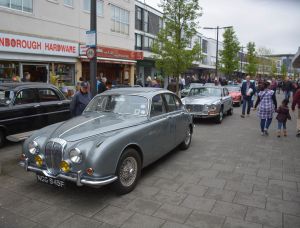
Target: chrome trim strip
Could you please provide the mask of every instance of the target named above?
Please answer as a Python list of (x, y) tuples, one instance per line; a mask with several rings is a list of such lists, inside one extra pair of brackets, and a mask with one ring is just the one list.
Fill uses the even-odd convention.
[(81, 179), (82, 175), (82, 171), (78, 171), (76, 175), (76, 177), (73, 177), (62, 174), (58, 174), (57, 176), (53, 176), (47, 172), (48, 171), (36, 167), (30, 166), (28, 164), (28, 158), (26, 158), (25, 161), (22, 161), (18, 164), (22, 167), (24, 167), (26, 171), (39, 172), (43, 173), (45, 176), (53, 178), (58, 178), (74, 182), (79, 186), (87, 185), (94, 186), (101, 186), (109, 184), (113, 182), (119, 178), (116, 176), (108, 177), (108, 179), (97, 181), (90, 180), (86, 179)]

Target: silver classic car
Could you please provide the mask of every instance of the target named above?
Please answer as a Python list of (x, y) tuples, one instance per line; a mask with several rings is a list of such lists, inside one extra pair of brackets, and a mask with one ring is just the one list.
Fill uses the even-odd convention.
[(183, 98), (182, 101), (188, 111), (192, 114), (194, 118), (214, 118), (217, 123), (221, 123), (225, 114), (232, 115), (233, 111), (232, 103), (232, 99), (228, 92), (227, 88), (214, 86), (213, 87), (204, 86), (200, 87), (191, 89), (187, 97)]
[(85, 185), (94, 186), (100, 186), (112, 183), (115, 190), (120, 194), (124, 194), (133, 190), (140, 176), (142, 168), (155, 161), (179, 145), (181, 149), (186, 149), (190, 146), (193, 130), (192, 117), (185, 109), (180, 99), (170, 91), (153, 88), (121, 88), (108, 91), (94, 97), (81, 116), (46, 127), (36, 132), (24, 142), (20, 165), (27, 171), (31, 171), (37, 173), (37, 180), (43, 182), (60, 187), (64, 186), (66, 181), (74, 182), (79, 186)]

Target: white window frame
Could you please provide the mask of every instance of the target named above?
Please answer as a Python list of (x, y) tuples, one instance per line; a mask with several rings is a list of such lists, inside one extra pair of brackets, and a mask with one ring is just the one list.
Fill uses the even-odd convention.
[[(72, 7), (73, 9), (74, 5), (74, 0), (64, 0), (64, 4), (65, 6)], [(67, 1), (71, 1), (71, 4), (65, 2)]]
[(33, 0), (31, 0), (31, 7), (32, 5), (31, 11), (24, 11), (24, 0), (20, 0), (22, 1), (21, 9), (18, 9), (12, 8), (12, 0), (7, 0), (8, 3), (9, 1), (9, 6), (6, 6), (0, 5), (0, 8), (4, 8), (12, 10), (19, 11), (24, 13), (28, 13), (32, 14), (33, 12)]
[(115, 5), (111, 4), (111, 31), (114, 32), (126, 35), (129, 35), (130, 25), (130, 11), (127, 10), (119, 7)]
[[(97, 0), (97, 16), (102, 17), (104, 16), (104, 0)], [(84, 12), (90, 13), (91, 9), (89, 8), (91, 8), (90, 4), (90, 0), (85, 0), (81, 1), (83, 2), (82, 8)], [(101, 11), (99, 12), (98, 8), (98, 4), (101, 3), (102, 5)], [(89, 9), (86, 9), (85, 7), (85, 3), (88, 2), (88, 5)]]

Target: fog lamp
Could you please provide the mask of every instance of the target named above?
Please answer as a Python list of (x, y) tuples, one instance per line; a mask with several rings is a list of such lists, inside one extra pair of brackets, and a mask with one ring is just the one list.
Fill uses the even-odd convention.
[(91, 176), (93, 175), (94, 170), (91, 168), (87, 168), (89, 169), (86, 169), (87, 174)]
[(43, 163), (43, 159), (40, 155), (36, 155), (34, 158), (35, 162), (38, 167), (41, 167)]
[(66, 173), (70, 171), (70, 164), (66, 161), (62, 161), (60, 164), (60, 169), (64, 172)]

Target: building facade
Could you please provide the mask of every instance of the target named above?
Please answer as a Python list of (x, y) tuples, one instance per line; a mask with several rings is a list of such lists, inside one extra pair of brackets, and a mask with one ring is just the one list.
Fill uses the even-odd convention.
[[(9, 78), (16, 76), (22, 79), (25, 71), (31, 73), (32, 81), (50, 82), (57, 85), (73, 85), (82, 77), (89, 81), (89, 61), (86, 55), (86, 31), (90, 30), (90, 0), (21, 0), (17, 1), (11, 0), (1, 0), (0, 5), (0, 78)], [(97, 0), (97, 45), (98, 75), (107, 76), (109, 83), (134, 83), (134, 75), (135, 65), (138, 60), (143, 58), (142, 53), (135, 51), (135, 36), (134, 32), (135, 4), (133, 0)]]

